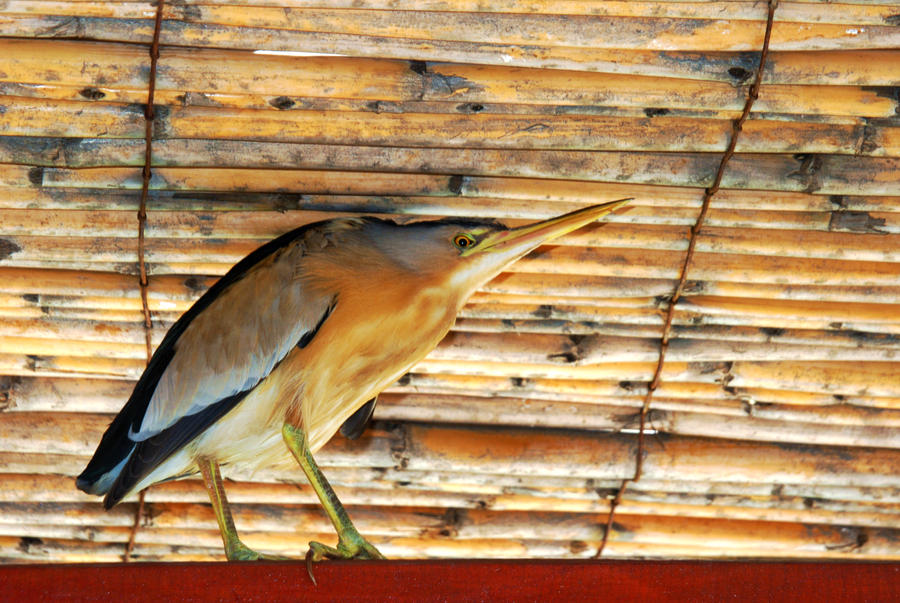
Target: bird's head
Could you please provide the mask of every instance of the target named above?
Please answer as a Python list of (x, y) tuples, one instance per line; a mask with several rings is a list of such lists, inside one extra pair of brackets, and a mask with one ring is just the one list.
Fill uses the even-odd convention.
[(415, 222), (402, 225), (373, 220), (366, 229), (380, 252), (402, 267), (443, 287), (450, 287), (462, 300), (513, 262), (542, 244), (590, 223), (627, 203), (631, 199), (623, 199), (582, 209), (549, 219), (514, 228), (508, 228), (497, 221), (450, 218), (434, 221)]

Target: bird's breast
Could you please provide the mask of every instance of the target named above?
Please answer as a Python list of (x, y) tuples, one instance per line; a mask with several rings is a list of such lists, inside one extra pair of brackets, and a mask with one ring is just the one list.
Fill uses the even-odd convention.
[(312, 450), (316, 450), (328, 440), (354, 411), (404, 374), (431, 351), (452, 327), (458, 305), (438, 287), (399, 296), (365, 296), (341, 295), (333, 312), (309, 345), (291, 358), (300, 378), (297, 386), (298, 396), (288, 408), (286, 420), (305, 429)]

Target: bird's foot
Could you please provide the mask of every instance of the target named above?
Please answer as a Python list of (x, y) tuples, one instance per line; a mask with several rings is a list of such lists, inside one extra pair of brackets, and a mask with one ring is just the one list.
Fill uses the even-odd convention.
[(316, 584), (312, 569), (314, 563), (326, 559), (343, 559), (347, 560), (354, 559), (385, 559), (384, 555), (379, 552), (376, 547), (363, 538), (355, 529), (352, 533), (341, 533), (337, 547), (331, 547), (315, 541), (309, 543), (310, 548), (306, 556), (307, 569), (312, 582)]
[(239, 541), (226, 549), (226, 556), (229, 561), (255, 561), (259, 560), (272, 561), (284, 561), (290, 559), (286, 557), (276, 555), (262, 554), (248, 547)]

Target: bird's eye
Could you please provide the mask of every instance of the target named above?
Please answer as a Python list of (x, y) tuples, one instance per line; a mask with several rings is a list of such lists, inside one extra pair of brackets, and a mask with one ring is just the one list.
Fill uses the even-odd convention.
[(469, 235), (465, 234), (459, 234), (454, 237), (453, 241), (454, 245), (460, 249), (467, 249), (471, 247), (475, 244), (474, 238)]

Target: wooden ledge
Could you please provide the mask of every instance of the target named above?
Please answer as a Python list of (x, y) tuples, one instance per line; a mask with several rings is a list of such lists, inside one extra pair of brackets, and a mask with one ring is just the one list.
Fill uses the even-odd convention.
[(541, 560), (475, 561), (324, 562), (314, 566), (318, 585), (312, 585), (303, 563), (151, 563), (0, 566), (0, 600), (57, 600), (68, 601), (115, 600), (139, 601), (154, 600), (200, 601), (205, 600), (288, 601), (308, 599), (324, 601), (388, 600), (393, 601), (546, 601), (551, 600), (584, 601), (596, 600), (685, 601), (759, 600), (772, 601), (877, 601), (900, 600), (900, 563), (796, 562), (596, 561)]

